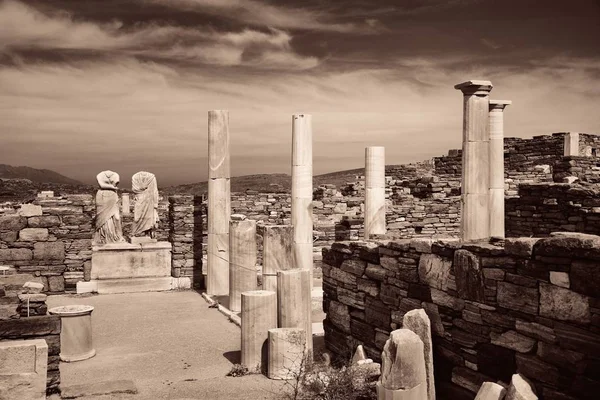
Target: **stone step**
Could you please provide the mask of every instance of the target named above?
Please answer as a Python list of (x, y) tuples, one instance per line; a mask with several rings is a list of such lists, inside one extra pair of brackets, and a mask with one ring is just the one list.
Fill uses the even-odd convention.
[(101, 294), (134, 293), (145, 292), (165, 291), (181, 289), (189, 289), (191, 286), (191, 281), (189, 277), (178, 278), (169, 277), (153, 277), (141, 278), (119, 279), (93, 280), (88, 282), (77, 282), (77, 293), (90, 293), (95, 292)]

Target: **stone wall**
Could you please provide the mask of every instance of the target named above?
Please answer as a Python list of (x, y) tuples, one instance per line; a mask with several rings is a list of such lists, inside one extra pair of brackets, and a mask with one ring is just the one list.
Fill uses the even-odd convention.
[(522, 184), (519, 188), (519, 197), (505, 200), (505, 228), (507, 237), (534, 236), (540, 237), (547, 236), (552, 232), (563, 231), (580, 232), (594, 234), (600, 234), (600, 189), (595, 185), (588, 185), (557, 183), (545, 183), (541, 184)]
[(93, 233), (92, 223), (94, 212), (94, 203), (91, 195), (68, 195), (62, 198), (38, 198), (31, 204), (25, 204), (18, 210), (6, 210), (0, 217), (0, 264), (12, 265), (17, 273), (31, 274), (40, 278), (46, 292), (59, 293), (69, 290), (75, 290), (76, 282), (84, 279), (84, 269), (91, 266), (91, 240)]
[(199, 288), (203, 286), (202, 276), (203, 254), (203, 244), (206, 233), (204, 229), (204, 220), (203, 215), (206, 215), (204, 206), (200, 197), (188, 196), (171, 196), (169, 199), (169, 234), (168, 239), (172, 244), (172, 277), (188, 277), (192, 279), (192, 288)]
[[(44, 339), (48, 346), (47, 396), (59, 392), (60, 376), (59, 364), (60, 362), (60, 342), (61, 322), (59, 316), (46, 315), (24, 318), (4, 320), (0, 319), (0, 341), (31, 339)], [(3, 300), (0, 296), (0, 302)]]
[(596, 183), (600, 183), (600, 159), (593, 157), (564, 157), (553, 164), (553, 182), (564, 182), (567, 177), (575, 177), (584, 182)]
[(532, 381), (540, 398), (551, 400), (593, 399), (600, 390), (600, 283), (598, 271), (600, 259), (600, 237), (580, 234), (540, 239), (525, 238), (507, 239), (504, 246), (485, 244), (460, 244), (456, 241), (406, 240), (381, 243), (341, 242), (323, 251), (324, 309), (327, 315), (324, 325), (326, 347), (336, 355), (348, 357), (358, 344), (364, 345), (369, 357), (379, 361), (382, 349), (391, 331), (400, 327), (403, 315), (413, 309), (424, 308), (431, 320), (432, 326), (436, 386), (439, 399), (472, 399), (483, 381), (501, 381), (508, 383), (512, 374), (518, 371)]

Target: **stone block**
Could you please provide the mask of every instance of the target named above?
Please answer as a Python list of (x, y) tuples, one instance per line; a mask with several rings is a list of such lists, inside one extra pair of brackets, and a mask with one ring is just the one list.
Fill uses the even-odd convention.
[(508, 309), (512, 309), (531, 314), (538, 314), (539, 298), (538, 288), (528, 288), (505, 282), (498, 282), (497, 291), (497, 301), (500, 306)]
[(27, 221), (30, 228), (43, 228), (56, 227), (61, 225), (61, 219), (57, 216), (36, 216), (34, 217), (29, 217)]
[(8, 249), (0, 249), (0, 262), (9, 261), (9, 262), (20, 261), (27, 261), (32, 259), (33, 255), (32, 251), (30, 249), (22, 248), (12, 248)]
[(350, 333), (350, 318), (349, 311), (347, 306), (336, 301), (331, 300), (329, 304), (329, 308), (327, 313), (327, 317), (335, 327), (346, 333)]
[(41, 216), (42, 214), (42, 208), (40, 205), (30, 204), (22, 204), (20, 208), (17, 212), (18, 215), (25, 217)]
[(569, 280), (570, 278), (570, 288), (575, 291), (590, 296), (597, 297), (600, 286), (600, 269), (597, 262), (586, 262), (577, 260), (573, 262), (571, 266)]
[(568, 350), (555, 345), (543, 342), (539, 342), (537, 349), (537, 356), (543, 361), (568, 370), (580, 373), (583, 373), (586, 364), (585, 360), (585, 355), (582, 353)]
[(506, 391), (503, 386), (492, 382), (484, 382), (479, 390), (476, 395), (475, 400), (503, 400), (506, 393)]
[(514, 374), (512, 377), (511, 382), (506, 395), (505, 400), (537, 400), (538, 398), (535, 394), (530, 384), (519, 374)]
[(457, 311), (462, 311), (465, 305), (464, 300), (450, 295), (442, 291), (431, 288), (432, 303), (439, 305), (444, 306)]
[(404, 315), (403, 322), (403, 328), (408, 329), (417, 334), (423, 343), (423, 347), (426, 373), (427, 373), (427, 400), (436, 400), (435, 390), (434, 369), (432, 347), (431, 323), (424, 309), (416, 309), (410, 311)]
[(167, 242), (152, 243), (133, 245), (128, 243), (100, 246), (94, 246), (92, 257), (91, 280), (152, 277), (167, 277), (171, 275), (171, 244)]
[(0, 320), (0, 337), (5, 338), (18, 338), (26, 336), (30, 336), (34, 334), (38, 336), (56, 334), (60, 334), (61, 326), (60, 317), (47, 315), (49, 316), (41, 316), (33, 318), (25, 318), (10, 320)]
[(27, 220), (25, 217), (15, 214), (9, 214), (7, 215), (0, 215), (0, 230), (5, 231), (19, 231), (27, 227)]
[(541, 239), (537, 238), (506, 238), (504, 247), (506, 254), (526, 258), (531, 258), (533, 251), (534, 245)]
[(0, 342), (0, 375), (0, 399), (46, 400), (46, 392), (48, 357), (48, 347), (44, 339), (33, 339), (31, 340), (21, 340)]
[(491, 340), (492, 344), (516, 351), (522, 353), (526, 353), (530, 352), (534, 348), (536, 341), (526, 336), (520, 334), (512, 330), (510, 330), (501, 334), (496, 334), (492, 333)]
[(418, 273), (420, 282), (424, 283), (434, 288), (442, 290), (447, 290), (448, 286), (448, 277), (452, 266), (452, 262), (435, 254), (422, 254), (419, 260)]
[(48, 240), (49, 233), (47, 228), (26, 228), (19, 231), (19, 241), (44, 241)]
[(550, 271), (549, 279), (552, 284), (568, 289), (570, 287), (570, 283), (569, 274), (565, 272), (554, 271)]
[(540, 316), (566, 321), (582, 323), (589, 323), (591, 319), (589, 300), (587, 297), (564, 288), (542, 282), (540, 282)]
[(48, 281), (49, 291), (52, 292), (63, 292), (65, 289), (65, 281), (63, 276), (48, 276)]
[(454, 256), (454, 267), (456, 286), (459, 297), (465, 299), (483, 302), (485, 299), (483, 277), (478, 257), (474, 254), (466, 250), (460, 249), (455, 251)]
[(65, 256), (65, 247), (63, 241), (57, 241), (55, 242), (39, 242), (34, 244), (33, 256), (35, 260), (55, 260), (60, 261), (64, 260)]

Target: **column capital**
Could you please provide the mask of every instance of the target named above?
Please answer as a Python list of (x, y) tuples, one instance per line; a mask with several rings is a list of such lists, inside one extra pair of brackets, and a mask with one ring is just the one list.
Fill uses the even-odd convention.
[(494, 110), (498, 110), (503, 111), (505, 107), (512, 104), (512, 101), (508, 100), (494, 100), (490, 99), (489, 102), (489, 109), (490, 111)]
[(491, 82), (486, 80), (469, 80), (458, 84), (453, 87), (456, 89), (462, 91), (464, 95), (486, 95), (492, 90), (493, 86)]

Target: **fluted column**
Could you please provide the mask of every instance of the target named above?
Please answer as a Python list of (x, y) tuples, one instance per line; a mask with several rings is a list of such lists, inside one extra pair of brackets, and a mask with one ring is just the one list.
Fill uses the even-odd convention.
[(256, 229), (256, 221), (250, 220), (242, 221), (230, 221), (230, 226), (229, 237), (230, 243), (229, 247), (230, 251), (229, 268), (229, 310), (236, 312), (241, 311), (241, 292), (257, 290), (257, 272), (256, 268), (257, 258)]
[(276, 293), (271, 291), (257, 290), (259, 291), (250, 291), (242, 293), (241, 300), (242, 307), (241, 320), (241, 364), (247, 366), (251, 372), (266, 372), (268, 364), (268, 331), (277, 327), (277, 318)]
[(489, 171), (490, 175), (489, 180), (490, 184), (489, 195), (490, 223), (490, 236), (496, 238), (505, 238), (505, 218), (504, 171), (504, 125), (503, 120), (504, 110), (506, 106), (513, 103), (507, 100), (490, 100), (489, 103)]
[(369, 239), (370, 235), (386, 233), (385, 185), (385, 147), (367, 147), (365, 150), (365, 201), (364, 224), (364, 231), (365, 239)]
[(207, 281), (206, 285), (207, 293), (211, 295), (229, 295), (229, 223), (231, 211), (230, 202), (230, 166), (229, 143), (229, 111), (221, 110), (208, 111), (208, 148), (209, 158), (208, 205), (208, 239), (207, 262)]
[(292, 116), (292, 196), (291, 217), (294, 230), (294, 256), (296, 268), (310, 270), (312, 277), (313, 263), (313, 235), (312, 192), (312, 119), (310, 114), (297, 114)]
[(461, 240), (466, 241), (489, 239), (490, 235), (489, 222), (489, 139), (488, 127), (489, 111), (489, 93), (493, 87), (490, 81), (471, 80), (455, 85), (455, 89), (462, 90), (464, 100), (463, 105), (463, 140), (462, 163), (462, 191)]

